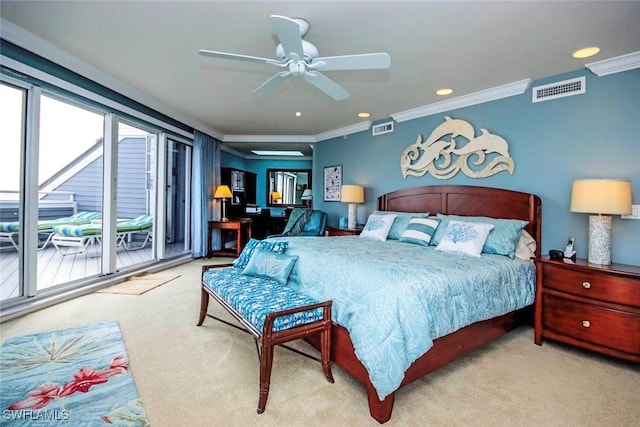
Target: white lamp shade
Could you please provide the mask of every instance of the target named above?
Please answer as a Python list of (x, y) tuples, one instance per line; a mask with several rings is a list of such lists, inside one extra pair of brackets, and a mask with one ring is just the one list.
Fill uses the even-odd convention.
[(342, 185), (341, 190), (341, 202), (348, 203), (364, 203), (364, 189), (362, 186), (354, 185)]
[(311, 200), (312, 198), (312, 193), (311, 189), (305, 189), (302, 194), (301, 197), (302, 200)]
[(219, 185), (216, 189), (215, 193), (214, 194), (214, 198), (231, 198), (232, 196), (231, 190), (230, 190), (229, 186), (225, 185)]
[(603, 179), (585, 179), (574, 181), (572, 190), (570, 211), (575, 212), (602, 214), (612, 214), (619, 215), (630, 214), (632, 210), (631, 198), (632, 200), (631, 182), (623, 180)]

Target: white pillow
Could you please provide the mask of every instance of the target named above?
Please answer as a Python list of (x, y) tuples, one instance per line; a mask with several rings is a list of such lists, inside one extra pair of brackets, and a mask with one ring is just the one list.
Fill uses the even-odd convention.
[(361, 232), (360, 237), (368, 237), (383, 241), (386, 240), (392, 225), (397, 215), (393, 214), (384, 215), (372, 214), (368, 217), (367, 222)]
[(536, 246), (536, 241), (527, 231), (523, 229), (522, 231), (515, 250), (515, 256), (522, 259), (526, 260), (530, 260), (531, 257), (535, 256)]
[(481, 223), (474, 223), (458, 221), (449, 221), (445, 234), (437, 246), (435, 250), (444, 251), (458, 252), (477, 257), (480, 257), (484, 244), (490, 232), (495, 226), (491, 224)]

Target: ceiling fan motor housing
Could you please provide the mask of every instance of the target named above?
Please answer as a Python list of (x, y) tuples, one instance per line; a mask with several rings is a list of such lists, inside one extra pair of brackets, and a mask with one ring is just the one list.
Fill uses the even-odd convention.
[[(302, 40), (302, 44), (304, 57), (305, 62), (308, 64), (319, 56), (319, 52), (317, 48), (311, 43), (305, 40)], [(282, 44), (278, 44), (276, 48), (276, 56), (279, 60), (283, 62), (287, 62), (292, 59), (288, 52), (285, 52)]]

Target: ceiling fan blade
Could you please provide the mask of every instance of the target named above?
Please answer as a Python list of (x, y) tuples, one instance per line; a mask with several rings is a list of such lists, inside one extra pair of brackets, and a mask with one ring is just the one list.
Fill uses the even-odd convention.
[(254, 93), (266, 93), (272, 90), (281, 84), (285, 79), (292, 74), (288, 71), (283, 71), (276, 74), (266, 81), (260, 86), (254, 90)]
[(287, 17), (276, 15), (271, 15), (271, 19), (274, 30), (278, 36), (286, 55), (295, 59), (304, 59), (304, 53), (302, 43), (301, 29), (299, 23), (292, 19)]
[(199, 50), (199, 54), (203, 56), (213, 57), (218, 58), (248, 62), (261, 63), (265, 63), (283, 67), (287, 65), (273, 59), (265, 58), (243, 55), (214, 51), (206, 50)]
[(334, 99), (338, 101), (344, 100), (350, 96), (350, 93), (343, 88), (332, 80), (325, 76), (321, 73), (316, 71), (307, 71), (303, 76), (305, 80), (312, 84), (319, 89)]
[(390, 67), (391, 59), (387, 53), (381, 52), (383, 53), (360, 54), (325, 57), (320, 57), (313, 60), (309, 66), (309, 68), (325, 71), (338, 70), (354, 70), (377, 69), (386, 69)]

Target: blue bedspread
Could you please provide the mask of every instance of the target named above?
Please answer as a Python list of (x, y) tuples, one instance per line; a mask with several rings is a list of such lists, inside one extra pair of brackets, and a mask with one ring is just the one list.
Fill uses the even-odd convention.
[(364, 365), (381, 400), (399, 387), (404, 377), (404, 373), (411, 363), (432, 347), (433, 340), (475, 322), (498, 316), (533, 303), (535, 291), (535, 268), (533, 262), (496, 255), (483, 254), (480, 258), (454, 253), (436, 251), (434, 247), (426, 247), (394, 240), (381, 241), (355, 236), (342, 237), (307, 237), (277, 238), (289, 242), (287, 254), (299, 257), (287, 285), (316, 299), (333, 301), (332, 316), (334, 321), (348, 330), (358, 358)]

